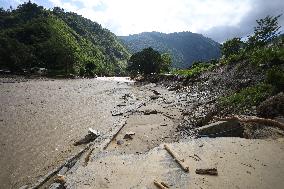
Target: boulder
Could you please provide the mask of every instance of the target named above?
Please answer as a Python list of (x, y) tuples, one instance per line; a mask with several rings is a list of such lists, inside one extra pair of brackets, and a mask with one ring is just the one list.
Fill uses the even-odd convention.
[(201, 137), (205, 136), (206, 137), (226, 137), (224, 136), (231, 137), (242, 137), (243, 135), (243, 128), (238, 121), (219, 121), (197, 128), (196, 131)]

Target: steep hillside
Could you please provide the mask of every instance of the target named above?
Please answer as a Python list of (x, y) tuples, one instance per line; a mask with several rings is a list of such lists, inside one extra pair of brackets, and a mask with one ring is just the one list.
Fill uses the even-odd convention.
[(194, 61), (204, 61), (220, 57), (220, 44), (214, 41), (199, 34), (188, 32), (183, 32), (166, 34), (157, 32), (144, 32), (144, 33), (127, 36), (123, 36), (119, 37), (122, 41), (132, 53), (140, 51), (144, 48), (151, 47), (163, 53), (167, 52), (173, 55), (173, 67), (180, 68), (186, 68), (190, 66)]
[(45, 67), (50, 75), (67, 75), (71, 74), (92, 76), (96, 74), (105, 75), (114, 75), (123, 74), (125, 69), (126, 61), (129, 57), (129, 53), (121, 44), (114, 34), (103, 28), (98, 24), (71, 12), (64, 12), (64, 10), (56, 7), (51, 11), (44, 8), (33, 3), (28, 2), (21, 5), (15, 10), (6, 10), (1, 9), (0, 16), (0, 68), (9, 70), (13, 72), (21, 72), (23, 71), (30, 72), (32, 67)]

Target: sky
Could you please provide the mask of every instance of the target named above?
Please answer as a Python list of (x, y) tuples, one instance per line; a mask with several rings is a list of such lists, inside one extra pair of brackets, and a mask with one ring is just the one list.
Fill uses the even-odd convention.
[[(284, 13), (284, 0), (31, 0), (34, 2), (47, 8), (51, 8), (55, 6), (59, 6), (65, 10), (75, 12), (100, 24), (117, 35), (122, 36), (144, 32), (159, 31), (157, 32), (169, 33), (185, 31), (190, 31), (196, 33), (200, 33), (207, 37), (219, 42), (223, 42), (234, 37), (245, 37), (253, 32), (253, 28), (256, 24), (255, 20), (262, 18), (268, 15), (275, 16)], [(28, 0), (0, 0), (0, 6), (8, 9), (10, 5), (14, 8)], [(283, 27), (281, 30), (284, 31), (284, 15), (279, 18), (279, 25)]]

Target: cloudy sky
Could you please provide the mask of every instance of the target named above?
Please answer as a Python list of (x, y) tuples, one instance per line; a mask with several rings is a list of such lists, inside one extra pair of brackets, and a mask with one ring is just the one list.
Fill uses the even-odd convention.
[[(233, 37), (244, 37), (248, 35), (252, 32), (255, 25), (255, 20), (265, 17), (267, 15), (271, 15), (275, 16), (284, 13), (284, 0), (31, 0), (47, 8), (51, 8), (58, 5), (66, 10), (75, 12), (99, 23), (113, 32), (118, 35), (126, 35), (144, 32), (145, 31), (157, 31), (167, 33), (183, 31), (190, 31), (196, 33), (200, 33), (217, 41), (221, 42)], [(0, 0), (0, 7), (9, 8), (10, 4), (14, 8), (19, 4), (28, 0)], [(284, 14), (280, 19), (280, 24), (284, 29)]]

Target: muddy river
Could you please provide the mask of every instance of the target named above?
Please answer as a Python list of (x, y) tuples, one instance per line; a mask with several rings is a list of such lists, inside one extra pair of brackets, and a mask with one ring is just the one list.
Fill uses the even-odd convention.
[(24, 184), (35, 182), (41, 176), (45, 174), (63, 161), (71, 155), (76, 153), (80, 148), (73, 146), (74, 141), (80, 138), (86, 134), (89, 128), (99, 129), (102, 133), (114, 122), (116, 118), (111, 116), (111, 111), (122, 95), (133, 88), (133, 82), (126, 78), (107, 78), (64, 80), (53, 80), (49, 79), (20, 81), (11, 79), (1, 78), (0, 91), (0, 98), (1, 102), (0, 111), (0, 184), (0, 188), (17, 188)]

